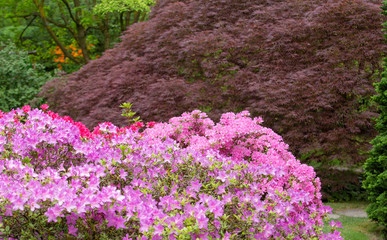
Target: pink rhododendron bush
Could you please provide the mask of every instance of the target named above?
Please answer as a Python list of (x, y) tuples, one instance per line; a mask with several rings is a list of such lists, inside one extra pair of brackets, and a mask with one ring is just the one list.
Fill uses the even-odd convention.
[(229, 239), (342, 239), (337, 229), (339, 223), (332, 222), (331, 233), (322, 233), (323, 223), (331, 209), (323, 205), (320, 198), (320, 183), (312, 167), (302, 164), (287, 150), (287, 146), (278, 135), (271, 130), (260, 125), (261, 119), (250, 118), (248, 112), (224, 114), (219, 123), (215, 124), (203, 113), (196, 111), (172, 119), (167, 123), (149, 123), (145, 125), (139, 122), (124, 128), (119, 128), (109, 123), (102, 123), (91, 132), (82, 124), (47, 110), (47, 106), (42, 106), (42, 110), (27, 107), (0, 114), (0, 238), (5, 239)]

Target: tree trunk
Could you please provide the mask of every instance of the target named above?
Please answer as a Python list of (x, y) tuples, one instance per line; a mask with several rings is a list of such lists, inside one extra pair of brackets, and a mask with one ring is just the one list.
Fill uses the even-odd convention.
[(124, 16), (123, 18), (124, 12), (121, 12), (119, 16), (120, 28), (122, 33), (125, 29), (124, 18)]
[(143, 22), (145, 19), (147, 15), (147, 13), (145, 12), (143, 12), (141, 17), (140, 22)]
[(80, 48), (81, 48), (83, 56), (84, 62), (87, 63), (91, 60), (90, 59), (87, 47), (86, 36), (87, 38), (86, 29), (80, 24), (80, 20), (82, 13), (80, 8), (79, 8), (81, 5), (80, 0), (74, 0), (74, 7), (77, 8), (75, 16), (76, 22), (75, 21), (77, 31), (77, 35), (76, 39)]
[(140, 15), (140, 11), (136, 11), (134, 17), (133, 24), (138, 22)]
[(104, 51), (110, 48), (110, 46), (111, 38), (109, 30), (109, 19), (107, 14), (106, 17), (103, 21), (103, 28), (102, 30), (104, 38)]
[(125, 31), (127, 27), (131, 24), (130, 21), (131, 16), (132, 12), (130, 11), (128, 12), (126, 12), (125, 17), (125, 27), (126, 25)]
[(87, 37), (86, 30), (81, 24), (77, 24), (77, 41), (82, 52), (85, 63), (87, 63), (90, 61), (90, 57), (88, 52), (86, 38)]

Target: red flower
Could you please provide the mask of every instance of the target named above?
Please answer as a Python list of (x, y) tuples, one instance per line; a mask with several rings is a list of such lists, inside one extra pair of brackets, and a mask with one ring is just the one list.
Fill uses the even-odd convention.
[(143, 127), (144, 125), (144, 123), (140, 122), (136, 122), (136, 126), (139, 128)]
[(26, 105), (22, 107), (23, 112), (28, 113), (31, 109), (32, 108), (28, 105)]
[(150, 128), (154, 127), (156, 123), (153, 121), (147, 123), (147, 127)]
[(46, 104), (44, 104), (39, 107), (43, 110), (46, 110), (50, 107)]

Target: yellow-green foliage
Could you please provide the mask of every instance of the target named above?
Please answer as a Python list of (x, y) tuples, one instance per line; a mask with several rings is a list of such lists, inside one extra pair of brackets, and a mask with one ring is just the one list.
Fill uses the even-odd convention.
[(150, 6), (154, 4), (154, 0), (102, 0), (102, 2), (98, 4), (94, 7), (94, 12), (98, 14), (104, 15), (111, 12), (116, 12), (121, 13), (130, 11), (141, 12), (146, 12), (146, 13), (150, 11)]

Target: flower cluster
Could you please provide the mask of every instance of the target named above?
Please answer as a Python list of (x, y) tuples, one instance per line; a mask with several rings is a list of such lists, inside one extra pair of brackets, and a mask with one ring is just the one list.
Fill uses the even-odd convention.
[(197, 111), (171, 119), (169, 123), (137, 123), (129, 127), (119, 128), (110, 123), (102, 123), (91, 132), (82, 124), (48, 111), (46, 104), (41, 110), (25, 107), (0, 115), (0, 238), (17, 239), (47, 239), (51, 237), (74, 239), (317, 239), (342, 239), (335, 223), (331, 233), (325, 234), (321, 230), (330, 208), (323, 205), (320, 198), (320, 183), (312, 168), (302, 164), (287, 151), (287, 145), (271, 130), (261, 126), (262, 119), (250, 119), (248, 112), (224, 114), (218, 124), (214, 124), (205, 114)]
[[(62, 69), (63, 68), (62, 64), (67, 63), (71, 62), (70, 61), (65, 55), (62, 50), (59, 46), (56, 46), (55, 49), (52, 49), (51, 52), (52, 55), (56, 55), (56, 57), (53, 61), (58, 63), (57, 65), (59, 69)], [(83, 58), (83, 54), (82, 49), (79, 48), (78, 44), (77, 44), (74, 42), (67, 46), (65, 46), (65, 49), (75, 58)], [(87, 43), (87, 50), (91, 51), (95, 50), (95, 45), (91, 43)], [(93, 60), (95, 58), (99, 58), (99, 54), (94, 57), (92, 56)]]

